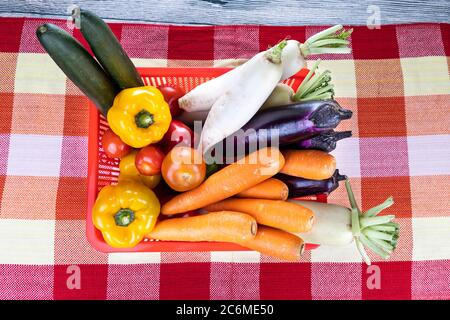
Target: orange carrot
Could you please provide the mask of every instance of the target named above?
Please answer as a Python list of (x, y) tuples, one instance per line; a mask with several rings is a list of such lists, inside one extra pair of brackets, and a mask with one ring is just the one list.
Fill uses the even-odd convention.
[(176, 196), (162, 206), (161, 213), (166, 215), (175, 214), (197, 209), (222, 200), (237, 194), (275, 175), (284, 166), (284, 159), (280, 151), (276, 148), (264, 148), (250, 154), (246, 157), (224, 168), (212, 175), (198, 187)]
[(248, 214), (255, 218), (258, 223), (291, 232), (298, 233), (308, 232), (312, 227), (314, 219), (314, 215), (313, 211), (305, 207), (295, 203), (278, 200), (256, 199), (241, 199), (231, 198), (206, 206), (204, 209), (211, 212), (216, 211), (227, 210), (241, 212)]
[(285, 158), (285, 164), (280, 172), (289, 175), (314, 180), (322, 180), (330, 178), (333, 174), (336, 168), (336, 161), (333, 156), (325, 152), (317, 150), (290, 150), (282, 152)]
[(302, 239), (297, 236), (287, 232), (269, 227), (259, 226), (256, 236), (252, 239), (246, 241), (242, 245), (248, 248), (259, 252), (266, 255), (289, 261), (299, 261), (304, 251), (305, 245)]
[(237, 197), (244, 198), (255, 198), (262, 199), (281, 200), (285, 200), (288, 198), (289, 190), (286, 184), (280, 180), (273, 178), (271, 178), (237, 194)]
[(221, 211), (192, 217), (180, 218), (173, 218), (164, 220), (157, 223), (155, 227), (147, 236), (149, 238), (167, 241), (215, 241), (241, 243), (253, 238), (257, 231), (257, 224), (254, 218), (244, 213), (228, 211)]

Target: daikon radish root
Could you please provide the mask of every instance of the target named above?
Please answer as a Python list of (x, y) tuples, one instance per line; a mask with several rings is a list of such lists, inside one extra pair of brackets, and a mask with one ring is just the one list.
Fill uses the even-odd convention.
[(314, 180), (323, 180), (331, 177), (336, 169), (336, 161), (333, 155), (317, 150), (288, 150), (283, 152), (285, 159), (285, 164), (280, 172), (289, 175)]
[(309, 232), (301, 233), (297, 233), (307, 244), (314, 244), (336, 246), (347, 245), (355, 242), (356, 247), (364, 261), (369, 265), (372, 263), (366, 251), (366, 247), (374, 253), (384, 259), (388, 259), (395, 249), (397, 245), (399, 236), (399, 225), (392, 221), (396, 215), (378, 215), (385, 209), (395, 204), (391, 196), (382, 203), (363, 212), (358, 206), (352, 189), (348, 180), (345, 182), (351, 208), (344, 207), (339, 205), (309, 201), (288, 200), (292, 202), (300, 204), (312, 210), (316, 219), (314, 226)]
[[(286, 45), (281, 54), (282, 69), (281, 80), (282, 81), (294, 75), (306, 66), (306, 57), (311, 54), (337, 54), (350, 53), (349, 43), (348, 39), (352, 33), (352, 29), (348, 30), (343, 29), (343, 25), (335, 25), (312, 36), (302, 43), (296, 40), (285, 40)], [(245, 69), (254, 64), (259, 60), (261, 56), (273, 49), (273, 47), (265, 51), (258, 53), (245, 63), (226, 73), (216, 78), (199, 85), (184, 96), (178, 101), (181, 108), (189, 112), (207, 110), (211, 109), (212, 105), (236, 83), (240, 81)]]
[(255, 218), (258, 223), (291, 232), (297, 233), (308, 232), (313, 227), (314, 217), (313, 211), (301, 205), (289, 202), (278, 200), (256, 199), (241, 199), (231, 198), (206, 206), (204, 209), (211, 212), (225, 210), (241, 212), (248, 214)]
[(235, 195), (240, 198), (255, 198), (260, 199), (281, 200), (285, 200), (288, 198), (289, 190), (286, 184), (280, 180), (273, 178), (271, 178), (254, 186)]
[(282, 260), (293, 261), (300, 261), (302, 255), (304, 251), (305, 247), (304, 241), (299, 237), (284, 231), (259, 225), (257, 235), (252, 239), (245, 241), (242, 245), (248, 248), (259, 252), (265, 255), (271, 256)]
[(169, 241), (214, 241), (240, 243), (250, 240), (255, 237), (258, 228), (255, 219), (248, 215), (243, 213), (228, 211), (219, 211), (192, 217), (167, 219), (157, 223), (155, 227), (147, 236), (148, 238)]
[(254, 63), (243, 68), (239, 78), (234, 79), (232, 86), (220, 96), (212, 106), (204, 124), (200, 139), (203, 154), (207, 152), (218, 143), (243, 127), (256, 113), (271, 93), (280, 80), (283, 69), (281, 62), (281, 53), (286, 44), (286, 40), (281, 42), (266, 52), (262, 55), (256, 55), (257, 59)]
[(277, 173), (284, 166), (284, 159), (280, 151), (276, 148), (269, 147), (258, 150), (213, 174), (198, 187), (178, 195), (173, 198), (162, 206), (161, 213), (167, 215), (180, 213), (198, 209), (233, 196), (268, 179)]

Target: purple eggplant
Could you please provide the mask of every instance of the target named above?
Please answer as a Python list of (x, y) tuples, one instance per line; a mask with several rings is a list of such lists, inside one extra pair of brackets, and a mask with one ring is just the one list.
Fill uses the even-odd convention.
[(278, 174), (274, 177), (284, 182), (288, 186), (289, 192), (289, 198), (294, 198), (311, 195), (322, 194), (329, 194), (336, 189), (339, 185), (339, 181), (346, 180), (347, 176), (339, 174), (339, 170), (336, 170), (333, 175), (329, 178), (324, 180), (313, 180), (307, 179), (291, 176), (284, 174)]
[(225, 142), (230, 146), (234, 144), (236, 149), (240, 147), (248, 153), (264, 146), (281, 146), (295, 143), (321, 133), (327, 132), (337, 127), (341, 120), (350, 119), (352, 115), (352, 111), (343, 108), (334, 100), (315, 100), (271, 108), (258, 113), (238, 132), (227, 138)]
[(314, 149), (323, 151), (328, 152), (335, 150), (337, 142), (338, 141), (352, 136), (352, 131), (344, 131), (340, 132), (330, 131), (312, 137), (305, 140), (301, 140), (294, 145), (296, 149)]

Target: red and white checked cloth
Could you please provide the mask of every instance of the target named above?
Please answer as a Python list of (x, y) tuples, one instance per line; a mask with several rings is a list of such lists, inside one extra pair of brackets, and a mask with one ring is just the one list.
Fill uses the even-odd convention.
[[(363, 264), (353, 246), (329, 249), (325, 247), (309, 252), (302, 263), (284, 263), (250, 252), (154, 253), (102, 254), (91, 248), (85, 237), (88, 114), (87, 101), (44, 52), (35, 37), (35, 27), (49, 19), (0, 18), (0, 299), (350, 299), (449, 299), (450, 292), (450, 24), (387, 25), (378, 30), (356, 27), (352, 36), (353, 54), (322, 56), (322, 67), (332, 70), (338, 102), (354, 111), (354, 118), (341, 124), (341, 130), (353, 130), (353, 137), (342, 141), (335, 153), (340, 170), (349, 176), (363, 208), (368, 208), (393, 195), (397, 203), (385, 213), (396, 213), (402, 228), (397, 251), (387, 263), (375, 259), (375, 269), (381, 273), (381, 285), (378, 289), (367, 286), (367, 280), (374, 271)], [(236, 58), (246, 58), (286, 37), (302, 40), (324, 28), (317, 27), (216, 26), (195, 27), (115, 23), (111, 27), (137, 66), (219, 66), (233, 62)], [(66, 283), (71, 272), (70, 265), (79, 266), (81, 273), (81, 289), (68, 289)], [(342, 187), (329, 198), (331, 202), (348, 204)], [(51, 21), (67, 29), (65, 20)], [(70, 31), (85, 44), (78, 30)]]

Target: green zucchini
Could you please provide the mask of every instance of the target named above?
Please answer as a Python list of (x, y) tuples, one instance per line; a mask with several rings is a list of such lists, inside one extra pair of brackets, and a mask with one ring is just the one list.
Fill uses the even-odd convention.
[(144, 85), (141, 78), (134, 65), (109, 27), (100, 17), (89, 11), (81, 9), (79, 17), (74, 17), (79, 20), (79, 24), (81, 32), (88, 43), (91, 49), (102, 66), (106, 70), (121, 89), (143, 86)]
[(80, 43), (67, 32), (55, 25), (47, 23), (37, 27), (36, 34), (39, 41), (50, 56), (72, 82), (89, 98), (95, 103), (101, 113), (106, 116), (107, 112), (112, 105), (116, 94), (119, 90), (115, 84), (98, 63)]

